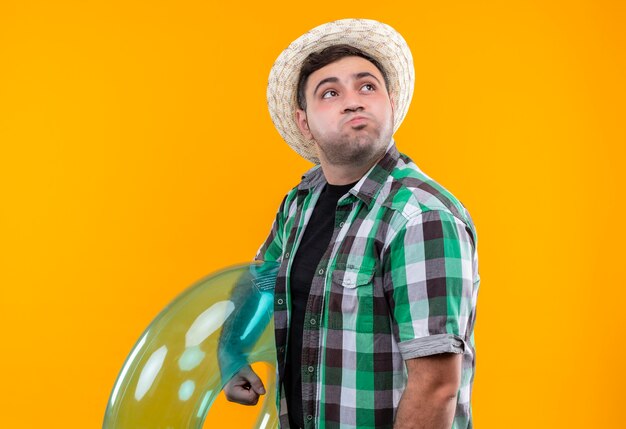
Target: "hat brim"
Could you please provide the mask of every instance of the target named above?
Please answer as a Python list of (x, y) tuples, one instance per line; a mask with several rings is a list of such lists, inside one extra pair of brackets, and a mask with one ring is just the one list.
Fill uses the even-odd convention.
[(305, 138), (301, 133), (296, 122), (297, 96), (297, 87), (299, 75), (302, 64), (309, 54), (337, 44), (346, 44), (358, 48), (377, 60), (385, 70), (388, 78), (388, 90), (395, 102), (394, 117), (394, 132), (397, 130), (406, 115), (413, 94), (415, 74), (411, 52), (404, 38), (394, 29), (388, 25), (373, 20), (359, 19), (345, 19), (324, 24), (314, 28), (294, 41), (279, 55), (270, 72), (267, 90), (267, 99), (270, 115), (275, 126), (282, 137), (298, 154), (313, 163), (318, 164), (317, 150), (314, 142)]

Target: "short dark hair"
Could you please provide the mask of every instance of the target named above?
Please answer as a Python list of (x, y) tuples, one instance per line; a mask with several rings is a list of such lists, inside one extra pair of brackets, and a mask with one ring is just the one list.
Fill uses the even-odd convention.
[(305, 87), (308, 79), (311, 74), (327, 65), (346, 57), (354, 56), (364, 58), (373, 64), (382, 74), (387, 91), (389, 87), (388, 78), (386, 72), (380, 63), (375, 59), (366, 53), (359, 49), (350, 45), (344, 44), (340, 44), (327, 47), (320, 51), (311, 53), (304, 61), (300, 70), (297, 89), (297, 101), (299, 108), (306, 111)]

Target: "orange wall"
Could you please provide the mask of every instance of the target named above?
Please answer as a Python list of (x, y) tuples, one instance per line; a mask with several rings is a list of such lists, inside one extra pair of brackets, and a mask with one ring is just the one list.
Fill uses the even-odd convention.
[[(391, 24), (405, 36), (415, 56), (417, 79), (413, 105), (396, 138), (399, 148), (413, 157), (421, 168), (453, 192), (469, 208), (478, 229), (482, 279), (476, 336), (478, 358), (474, 402), (476, 428), (570, 428), (609, 427), (623, 420), (620, 398), (626, 378), (622, 363), (624, 314), (623, 244), (626, 238), (620, 219), (623, 204), (626, 96), (625, 9), (622, 1), (406, 2), (409, 7), (369, 1), (296, 3), (284, 1), (262, 6), (198, 1), (3, 1), (0, 5), (0, 243), (1, 327), (1, 427), (98, 428), (114, 381), (128, 352), (144, 328), (173, 297), (198, 278), (223, 267), (251, 259), (267, 231), (283, 195), (309, 166), (282, 142), (266, 112), (265, 89), (268, 72), (277, 54), (301, 33), (325, 21), (347, 17), (371, 17)], [(224, 412), (224, 423), (234, 416)]]

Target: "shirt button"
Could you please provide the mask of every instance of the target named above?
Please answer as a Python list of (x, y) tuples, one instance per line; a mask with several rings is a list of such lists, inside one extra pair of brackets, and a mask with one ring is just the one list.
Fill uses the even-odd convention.
[(318, 272), (319, 275), (323, 275), (324, 273), (324, 269), (320, 269)]
[(307, 420), (310, 421), (314, 418), (313, 417), (312, 415), (307, 415)]
[(308, 368), (308, 372), (311, 373), (312, 373), (316, 370), (315, 369), (313, 366), (309, 366)]
[(278, 304), (281, 305), (284, 303), (284, 300), (279, 298), (277, 301)]
[(289, 252), (286, 252), (284, 256), (286, 260), (288, 257), (289, 259), (290, 253)]
[(316, 321), (313, 317), (311, 320), (310, 318), (310, 323), (311, 325), (315, 325), (316, 323)]
[(345, 223), (344, 222), (340, 222), (339, 227), (343, 227)]

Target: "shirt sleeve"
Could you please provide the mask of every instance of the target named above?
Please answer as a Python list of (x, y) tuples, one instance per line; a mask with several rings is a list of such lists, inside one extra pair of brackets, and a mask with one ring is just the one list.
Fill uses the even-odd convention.
[[(258, 290), (258, 286), (253, 289), (250, 285), (262, 278), (267, 282), (269, 278), (275, 284), (278, 266), (271, 264), (252, 265), (249, 272), (238, 279), (238, 283), (233, 289), (230, 301), (234, 303), (236, 310), (233, 315), (226, 320), (222, 328), (218, 348), (218, 361), (223, 381), (226, 382), (244, 366), (250, 363), (249, 358), (250, 352), (269, 321), (261, 317), (255, 318), (261, 303), (265, 296)], [(282, 201), (268, 236), (258, 251), (254, 259), (257, 261), (278, 262), (282, 259), (284, 212), (288, 194)]]
[(283, 241), (284, 217), (283, 215), (288, 195), (283, 198), (268, 236), (264, 242), (258, 250), (254, 259), (258, 261), (279, 261), (282, 259), (283, 247)]
[(469, 339), (467, 329), (472, 314), (474, 281), (473, 277), (474, 239), (466, 224), (447, 211), (435, 210), (421, 213), (407, 221), (404, 227), (400, 229), (385, 250), (384, 256), (385, 280), (385, 293), (390, 308), (394, 336), (404, 359), (420, 357), (442, 353), (463, 353)]

